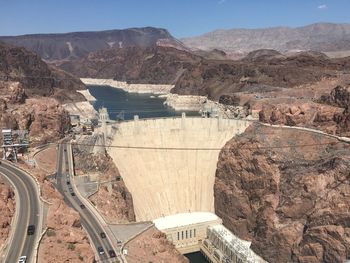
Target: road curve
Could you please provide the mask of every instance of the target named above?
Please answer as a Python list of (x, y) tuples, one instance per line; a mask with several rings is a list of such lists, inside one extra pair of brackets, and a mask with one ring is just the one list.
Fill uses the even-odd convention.
[[(2, 161), (0, 168), (0, 174), (15, 187), (15, 193), (17, 196), (18, 203), (16, 203), (16, 209), (18, 213), (18, 216), (16, 220), (16, 226), (12, 226), (13, 233), (5, 255), (4, 262), (9, 263), (18, 262), (19, 256), (27, 256), (27, 262), (34, 262), (36, 256), (35, 254), (37, 242), (40, 235), (41, 226), (40, 225), (42, 221), (41, 204), (39, 194), (39, 190), (35, 181), (31, 176), (7, 162)], [(28, 225), (35, 225), (36, 229), (34, 235), (27, 235), (27, 229)]]
[(108, 250), (114, 250), (112, 245), (107, 237), (105, 238), (101, 238), (100, 233), (105, 232), (92, 212), (87, 207), (82, 209), (81, 206), (84, 203), (79, 199), (79, 195), (72, 196), (70, 188), (72, 188), (71, 184), (67, 184), (68, 179), (72, 183), (71, 177), (73, 173), (72, 168), (71, 161), (68, 155), (69, 154), (67, 144), (59, 144), (58, 153), (57, 178), (56, 176), (57, 183), (56, 187), (61, 193), (64, 197), (65, 202), (74, 209), (79, 212), (83, 226), (88, 233), (90, 239), (94, 246), (95, 250), (99, 247), (103, 247), (105, 254), (103, 255), (98, 255), (98, 252), (95, 254), (99, 256), (99, 262), (115, 262), (118, 258), (111, 258), (108, 254)]

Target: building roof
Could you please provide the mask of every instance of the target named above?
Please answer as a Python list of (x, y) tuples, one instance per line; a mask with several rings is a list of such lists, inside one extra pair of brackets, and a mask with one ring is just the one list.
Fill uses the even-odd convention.
[(12, 129), (2, 129), (2, 133), (11, 133), (12, 131)]
[(158, 229), (161, 230), (190, 225), (201, 223), (218, 220), (220, 218), (213, 213), (207, 212), (191, 212), (189, 213), (182, 213), (163, 217), (153, 220), (153, 222)]

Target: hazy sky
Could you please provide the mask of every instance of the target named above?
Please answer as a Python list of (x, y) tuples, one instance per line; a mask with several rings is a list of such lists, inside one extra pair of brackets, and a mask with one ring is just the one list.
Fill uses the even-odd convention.
[(116, 29), (132, 27), (154, 26), (166, 28), (176, 37), (199, 35), (220, 28), (257, 28), (277, 26), (300, 26), (317, 22), (325, 22), (350, 23), (350, 0), (221, 0), (0, 0), (0, 35), (13, 35), (33, 33), (48, 33)]

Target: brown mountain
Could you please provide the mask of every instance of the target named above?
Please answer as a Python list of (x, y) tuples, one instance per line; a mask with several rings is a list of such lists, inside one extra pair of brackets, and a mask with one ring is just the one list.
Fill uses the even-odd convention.
[(62, 63), (59, 67), (70, 72), (79, 77), (104, 78), (114, 79), (131, 83), (167, 84), (171, 83), (175, 83), (178, 78), (185, 71), (202, 60), (202, 58), (188, 52), (169, 47), (156, 47), (150, 48), (131, 47), (123, 49), (114, 48), (93, 52), (81, 59)]
[(283, 27), (279, 27), (260, 29), (239, 29), (217, 30), (200, 36), (181, 39), (182, 42), (191, 49), (201, 49), (205, 50), (220, 49), (230, 54), (234, 54), (241, 56), (257, 49), (273, 49), (283, 53), (298, 51), (309, 50), (326, 52), (345, 51), (350, 50), (350, 24), (319, 23), (296, 28)]
[(350, 71), (350, 59), (346, 58), (340, 59), (331, 59), (324, 55), (316, 52), (302, 52), (294, 55), (286, 56), (274, 50), (260, 50), (249, 53), (244, 59), (238, 61), (228, 60), (217, 60), (209, 59), (187, 52), (167, 47), (145, 48), (133, 47), (122, 49), (111, 49), (94, 52), (79, 60), (62, 63), (61, 68), (70, 72), (79, 77), (106, 78), (112, 78), (133, 83), (176, 84), (173, 93), (192, 95), (207, 95), (210, 99), (218, 100), (222, 95), (240, 92), (247, 92), (286, 88), (319, 81), (323, 78), (335, 77), (341, 71)]
[(81, 101), (85, 99), (81, 94), (77, 93), (76, 90), (85, 88), (84, 84), (78, 79), (62, 70), (48, 65), (44, 62), (36, 55), (22, 48), (0, 44), (0, 128), (25, 129), (29, 130), (30, 138), (31, 142), (48, 141), (61, 137), (70, 127), (70, 122), (68, 114), (62, 107), (60, 102), (77, 101)]
[(43, 59), (49, 61), (57, 61), (74, 59), (82, 57), (93, 51), (114, 47), (121, 48), (136, 46), (145, 48), (159, 46), (171, 46), (181, 49), (185, 49), (182, 43), (171, 36), (167, 30), (159, 28), (146, 27), (144, 28), (134, 28), (119, 30), (113, 30), (89, 32), (76, 32), (60, 34), (37, 34), (17, 36), (6, 36), (0, 37), (0, 41), (1, 41), (25, 48), (36, 53)]
[(36, 55), (23, 48), (20, 48), (0, 43), (0, 79), (3, 83), (10, 82), (19, 82), (28, 96), (53, 96), (61, 94), (63, 90), (66, 95), (60, 99), (63, 100), (83, 100), (83, 97), (74, 91), (78, 89), (85, 89), (84, 84), (78, 79), (72, 75), (62, 70), (47, 64)]

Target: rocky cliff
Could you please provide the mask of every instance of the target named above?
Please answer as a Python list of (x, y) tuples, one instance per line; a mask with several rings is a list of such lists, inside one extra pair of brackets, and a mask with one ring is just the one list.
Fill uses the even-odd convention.
[(350, 115), (349, 111), (350, 105), (350, 93), (348, 88), (341, 86), (337, 86), (328, 94), (323, 95), (318, 99), (314, 101), (293, 101), (289, 103), (278, 102), (272, 101), (261, 104), (261, 109), (259, 113), (259, 119), (260, 121), (272, 124), (279, 124), (291, 126), (299, 126), (319, 129), (331, 134), (338, 134), (344, 136), (349, 136), (350, 132)]
[(252, 241), (252, 249), (266, 260), (272, 262), (344, 262), (350, 256), (349, 224), (348, 200), (350, 193), (350, 156), (349, 145), (328, 137), (308, 132), (289, 129), (275, 128), (253, 125), (244, 134), (228, 142), (220, 154), (217, 168), (214, 188), (215, 198), (215, 212), (223, 219), (224, 225), (241, 238)]
[(111, 79), (133, 83), (158, 84), (174, 84), (180, 75), (195, 63), (200, 61), (201, 58), (190, 53), (169, 47), (144, 48), (136, 47), (122, 49), (109, 49), (91, 53), (87, 56), (79, 60), (63, 63), (59, 67), (70, 72), (79, 77)]
[(324, 55), (316, 52), (303, 52), (295, 55), (287, 56), (273, 50), (260, 50), (252, 52), (240, 61), (207, 59), (201, 56), (171, 48), (162, 47), (147, 49), (134, 47), (126, 49), (112, 49), (95, 52), (79, 60), (63, 63), (60, 67), (80, 77), (108, 78), (135, 83), (176, 84), (172, 92), (183, 95), (202, 95), (218, 101), (222, 95), (231, 95), (238, 92), (248, 92), (263, 91), (274, 89), (289, 88), (308, 83), (314, 83), (326, 78), (331, 78), (350, 71), (350, 58), (336, 59), (331, 59)]
[(34, 96), (57, 97), (65, 101), (80, 100), (84, 100), (81, 94), (77, 93), (76, 90), (85, 88), (84, 84), (77, 78), (53, 66), (50, 66), (43, 61), (35, 54), (25, 49), (3, 44), (0, 43), (0, 89), (2, 89), (4, 84), (19, 83), (28, 97)]
[(5, 37), (0, 37), (0, 41), (12, 44), (20, 47), (24, 47), (29, 50), (37, 54), (43, 59), (55, 62), (65, 60), (70, 60), (80, 58), (94, 51), (110, 48), (123, 48), (135, 46), (145, 48), (159, 46), (171, 46), (180, 49), (186, 49), (184, 45), (179, 41), (172, 37), (168, 31), (164, 29), (151, 27), (146, 27), (142, 28), (132, 28), (120, 30), (113, 30), (89, 32), (76, 32), (61, 34), (39, 34)]
[(180, 94), (205, 95), (212, 99), (217, 100), (223, 95), (232, 94), (240, 92), (252, 93), (261, 92), (265, 92), (274, 89), (289, 88), (309, 83), (314, 83), (326, 78), (336, 77), (340, 73), (349, 72), (350, 68), (350, 59), (330, 59), (326, 57), (316, 55), (312, 52), (306, 52), (291, 56), (285, 56), (275, 51), (260, 50), (251, 53), (244, 59), (237, 61), (222, 61), (204, 60), (188, 68), (178, 79), (172, 92)]
[(65, 72), (52, 66), (49, 66), (36, 55), (22, 48), (18, 48), (2, 44), (0, 44), (0, 127), (4, 128), (21, 129), (29, 130), (31, 142), (44, 142), (56, 139), (62, 136), (70, 128), (70, 123), (68, 113), (62, 108), (60, 103), (64, 102), (79, 101), (85, 100), (83, 96), (75, 90), (86, 88), (80, 80)]
[(11, 224), (15, 211), (15, 196), (13, 189), (11, 189), (9, 185), (3, 181), (4, 180), (0, 178), (0, 208), (1, 212), (0, 221), (0, 251), (2, 251), (3, 247), (7, 240), (9, 236), (11, 229)]

